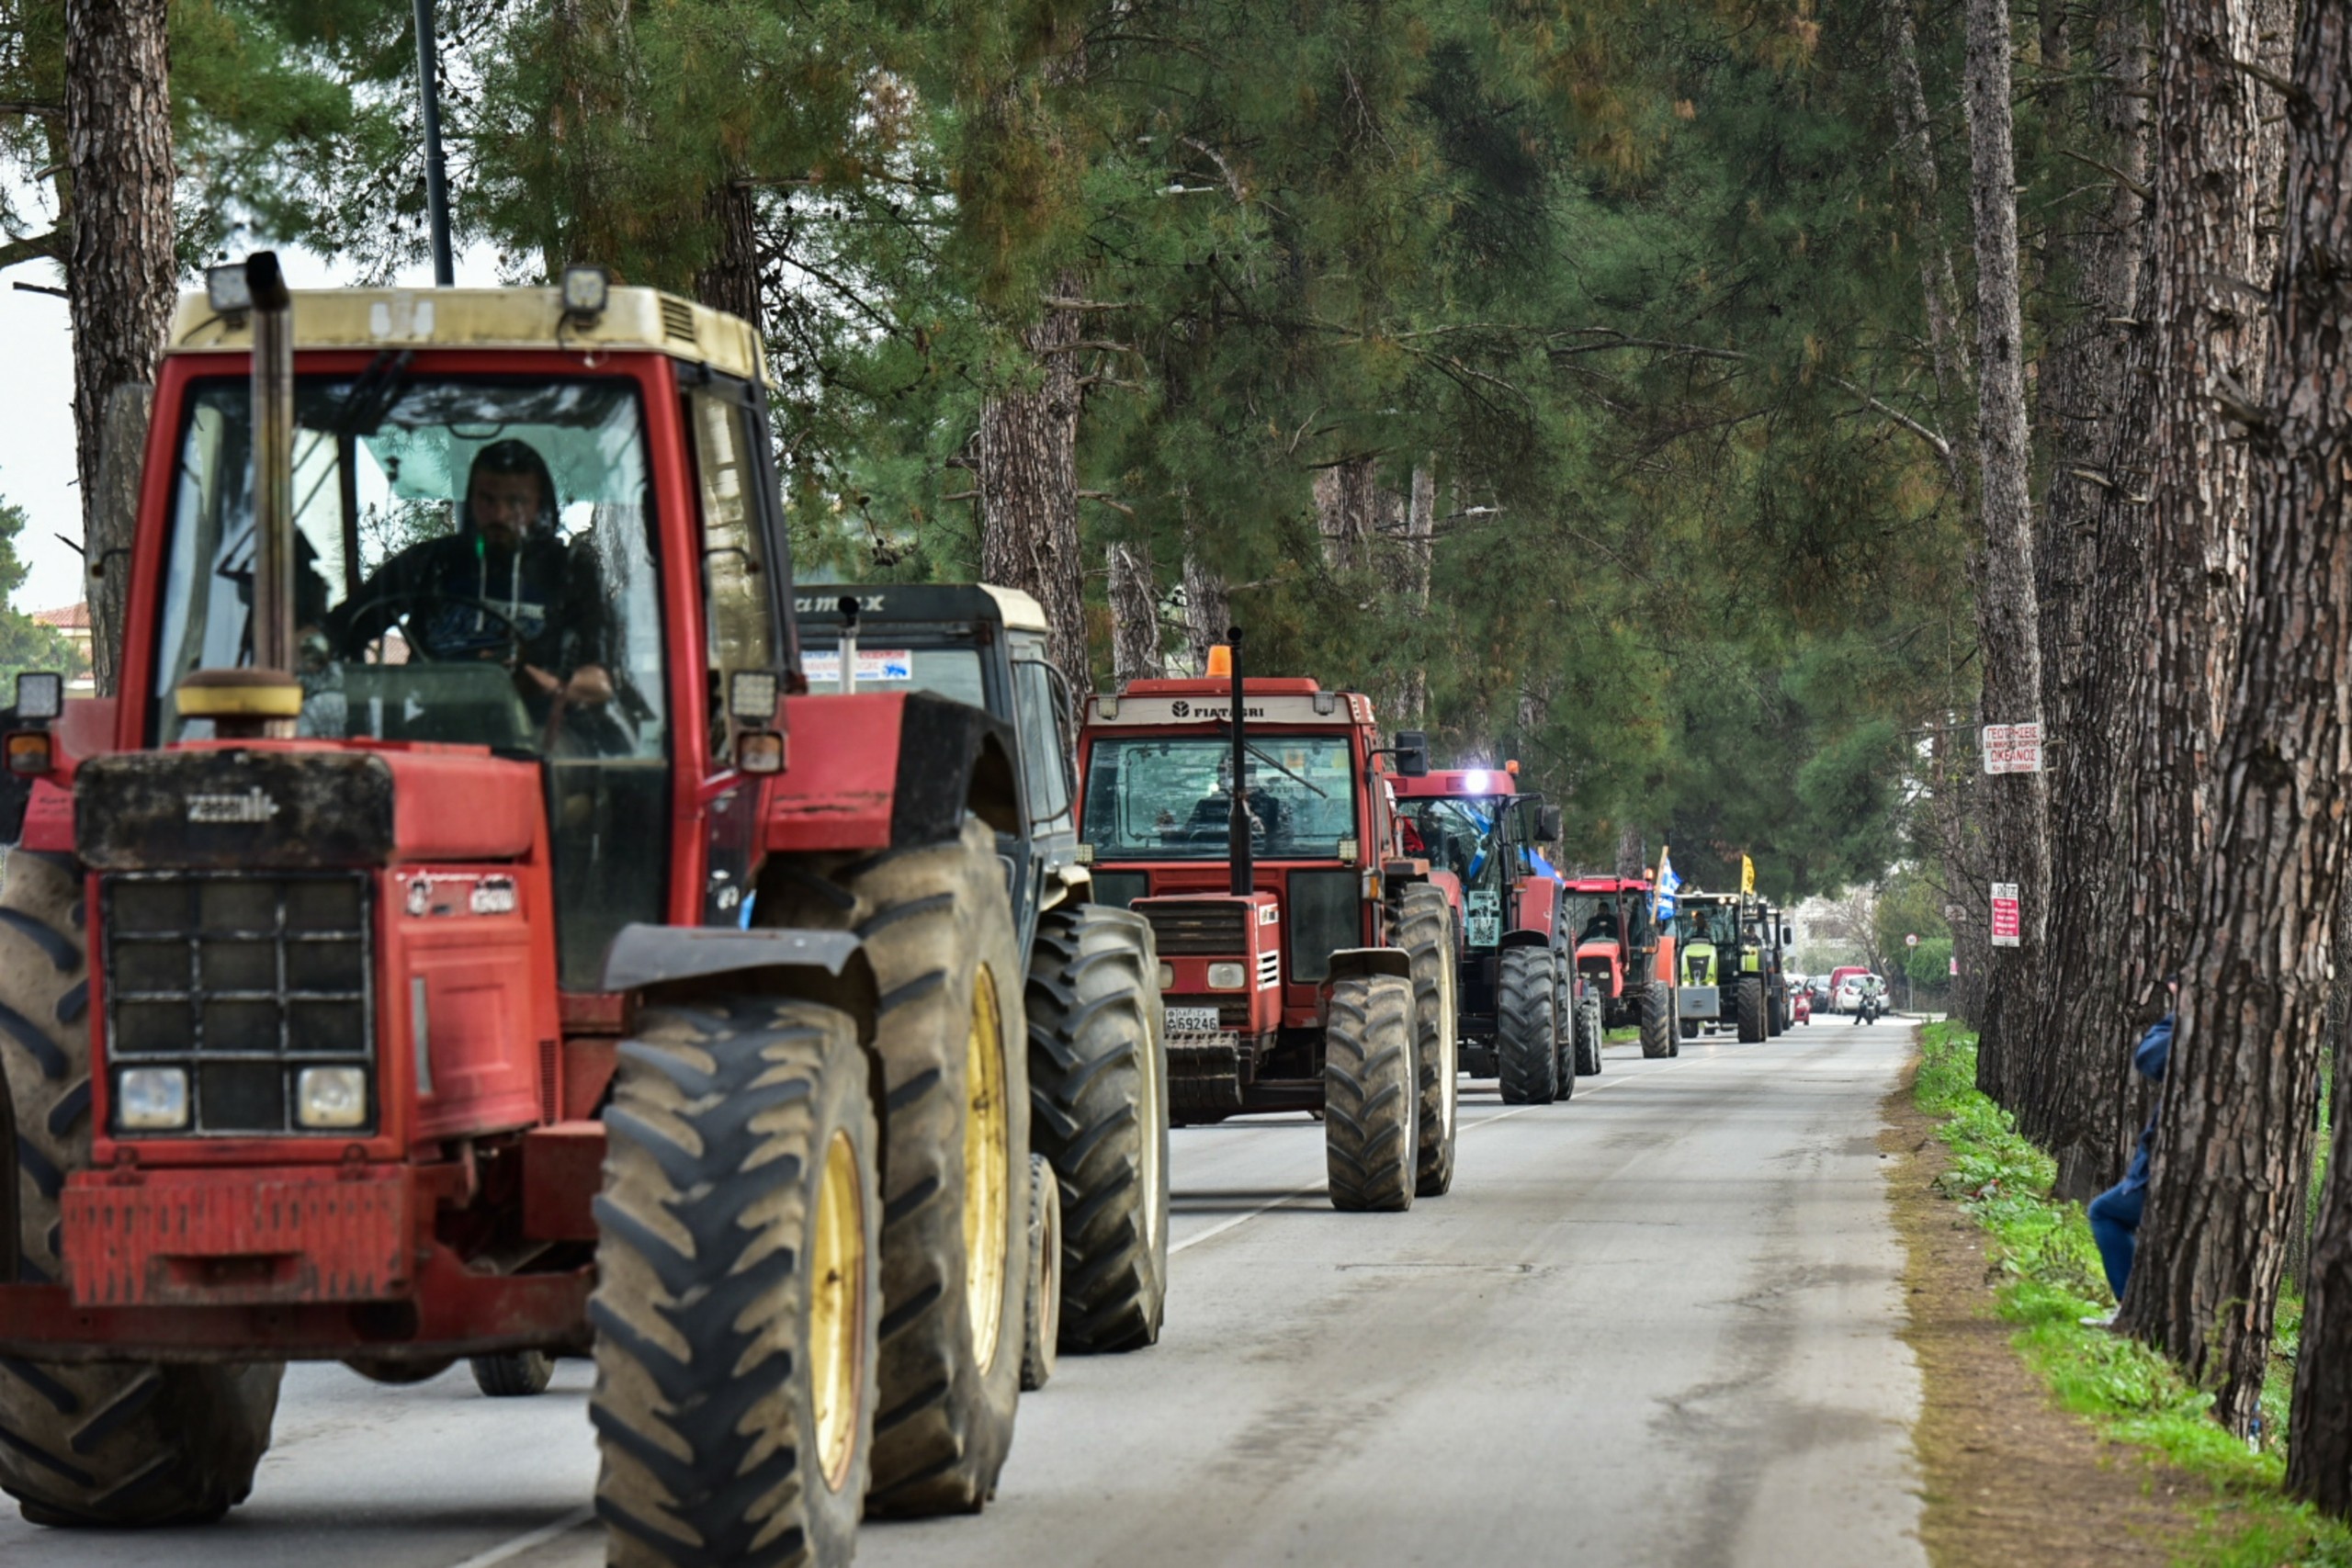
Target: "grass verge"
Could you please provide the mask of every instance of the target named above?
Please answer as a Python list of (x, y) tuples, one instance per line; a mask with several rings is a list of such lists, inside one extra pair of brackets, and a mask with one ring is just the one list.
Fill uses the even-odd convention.
[(2030, 1367), (2046, 1382), (2062, 1407), (2087, 1418), (2102, 1437), (2147, 1449), (2170, 1466), (2213, 1487), (2180, 1562), (2206, 1568), (2352, 1568), (2352, 1529), (2284, 1495), (2282, 1489), (2287, 1389), (2301, 1303), (2290, 1302), (2280, 1314), (2280, 1348), (2264, 1400), (2266, 1435), (2258, 1449), (2228, 1435), (2209, 1419), (2211, 1396), (2188, 1385), (2168, 1361), (2144, 1345), (2079, 1322), (2112, 1307), (2083, 1209), (2046, 1197), (2055, 1177), (2052, 1158), (2016, 1132), (2009, 1116), (1975, 1090), (1975, 1036), (1958, 1023), (1924, 1025), (1915, 1097), (1951, 1151), (1951, 1166), (1939, 1181), (1988, 1232), (1987, 1259), (1996, 1271), (1997, 1311), (2018, 1329), (2012, 1340)]

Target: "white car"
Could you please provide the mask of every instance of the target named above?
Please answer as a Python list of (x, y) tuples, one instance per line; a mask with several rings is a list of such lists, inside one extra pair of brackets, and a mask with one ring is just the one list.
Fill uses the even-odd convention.
[(1836, 1012), (1849, 1014), (1860, 1010), (1865, 994), (1874, 992), (1879, 996), (1883, 1008), (1885, 992), (1884, 982), (1874, 974), (1848, 976), (1839, 986), (1835, 1004)]

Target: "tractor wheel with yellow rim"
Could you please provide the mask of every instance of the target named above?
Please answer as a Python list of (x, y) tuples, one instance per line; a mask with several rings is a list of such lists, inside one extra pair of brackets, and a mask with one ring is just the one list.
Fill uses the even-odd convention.
[(869, 1512), (880, 1517), (977, 1511), (992, 1494), (1012, 1439), (1026, 1317), (1030, 1109), (1023, 982), (1004, 875), (990, 829), (972, 818), (957, 840), (863, 855), (804, 856), (768, 867), (756, 905), (761, 923), (850, 931), (859, 936), (877, 988), (874, 1048), (881, 1065), (884, 1196), (879, 1385)]
[(597, 1376), (591, 1411), (602, 1458), (595, 1506), (609, 1532), (608, 1562), (621, 1568), (706, 1568), (756, 1560), (837, 1565), (850, 1561), (872, 1463), (880, 1309), (878, 1138), (866, 1058), (850, 1014), (810, 1001), (744, 996), (647, 1010), (626, 1043), (605, 1120), (609, 1142), (604, 1190), (596, 1201), (599, 1281), (591, 1304)]

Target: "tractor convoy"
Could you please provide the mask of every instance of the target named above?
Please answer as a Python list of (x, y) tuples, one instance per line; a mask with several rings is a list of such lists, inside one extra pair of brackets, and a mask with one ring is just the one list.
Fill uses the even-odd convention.
[(760, 339), (743, 321), (576, 267), (553, 289), (291, 292), (264, 254), (214, 273), (179, 312), (157, 378), (132, 548), (119, 690), (66, 701), (59, 676), (24, 676), (6, 726), (0, 823), (14, 824), (0, 891), (0, 1485), (40, 1525), (120, 1527), (216, 1520), (252, 1490), (288, 1360), (336, 1360), (379, 1382), (416, 1382), (465, 1359), (486, 1395), (537, 1393), (559, 1356), (594, 1359), (598, 1513), (614, 1564), (846, 1563), (861, 1517), (978, 1511), (996, 1491), (1020, 1400), (1066, 1352), (1128, 1352), (1158, 1339), (1169, 1295), (1169, 1128), (1275, 1111), (1318, 1117), (1334, 1208), (1400, 1212), (1453, 1183), (1462, 1073), (1497, 1076), (1508, 1102), (1565, 1100), (1620, 1027), (1658, 1057), (1730, 1007), (1748, 1040), (1787, 1022), (1778, 916), (1758, 899), (1693, 899), (1661, 925), (1650, 878), (1565, 878), (1545, 857), (1562, 815), (1505, 769), (1431, 769), (1424, 736), (1381, 733), (1366, 695), (1245, 671), (1238, 631), (1198, 679), (1141, 680), (1074, 702), (1035, 600), (993, 587), (794, 583)]

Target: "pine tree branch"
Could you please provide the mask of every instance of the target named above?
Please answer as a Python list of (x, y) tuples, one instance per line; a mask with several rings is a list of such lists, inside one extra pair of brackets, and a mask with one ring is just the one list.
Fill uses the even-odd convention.
[(64, 112), (62, 104), (31, 100), (0, 100), (0, 115), (33, 118), (62, 118)]
[(62, 231), (53, 231), (46, 234), (27, 238), (0, 245), (0, 269), (39, 259), (62, 260), (65, 238)]
[(2056, 149), (2062, 155), (2105, 173), (2145, 203), (2153, 200), (2153, 191), (2149, 186), (2130, 176), (2110, 164), (2064, 148)]
[(1106, 505), (1130, 518), (1136, 515), (1134, 508), (1116, 500), (1111, 492), (1091, 490), (1080, 490), (1075, 493), (1079, 499), (1095, 501)]

